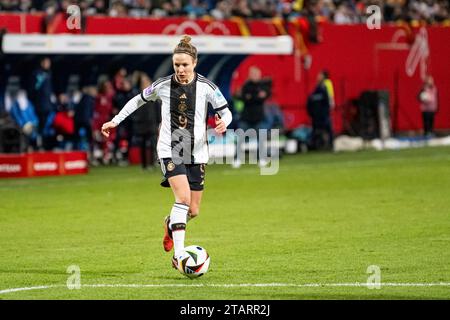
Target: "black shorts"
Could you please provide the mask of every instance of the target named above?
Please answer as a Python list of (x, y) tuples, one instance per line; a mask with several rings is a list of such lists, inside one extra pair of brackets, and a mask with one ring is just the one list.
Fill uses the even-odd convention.
[(160, 160), (161, 162), (161, 169), (164, 176), (161, 186), (166, 187), (170, 187), (168, 180), (168, 178), (179, 175), (186, 175), (190, 186), (190, 189), (194, 191), (201, 191), (204, 189), (205, 169), (205, 164), (175, 164), (171, 158), (164, 158)]

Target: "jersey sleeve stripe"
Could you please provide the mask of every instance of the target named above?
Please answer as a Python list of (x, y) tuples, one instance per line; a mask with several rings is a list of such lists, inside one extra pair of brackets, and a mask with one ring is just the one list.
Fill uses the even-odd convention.
[(160, 84), (166, 81), (171, 79), (172, 75), (166, 77), (164, 77), (157, 80), (153, 83), (154, 87), (155, 87)]
[(218, 108), (214, 109), (216, 111), (220, 111), (226, 109), (228, 106), (228, 104), (226, 104)]
[(144, 94), (143, 96), (143, 91), (141, 91), (140, 95), (142, 100), (146, 102), (149, 102), (149, 100), (145, 99)]
[(198, 75), (198, 77), (199, 81), (209, 84), (214, 90), (218, 88), (217, 87), (213, 82), (201, 75)]
[(210, 86), (212, 90), (216, 90), (218, 88), (210, 82), (205, 81), (199, 78), (199, 79), (198, 81), (202, 83), (204, 83)]

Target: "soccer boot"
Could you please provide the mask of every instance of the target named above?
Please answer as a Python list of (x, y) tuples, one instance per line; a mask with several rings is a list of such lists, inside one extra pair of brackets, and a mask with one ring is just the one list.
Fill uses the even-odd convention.
[(169, 227), (170, 220), (170, 216), (166, 216), (164, 220), (164, 232), (163, 243), (163, 247), (166, 252), (170, 252), (172, 249), (174, 244), (173, 241), (172, 236), (172, 232)]
[(174, 255), (171, 260), (172, 266), (173, 268), (179, 270), (178, 267), (178, 260)]

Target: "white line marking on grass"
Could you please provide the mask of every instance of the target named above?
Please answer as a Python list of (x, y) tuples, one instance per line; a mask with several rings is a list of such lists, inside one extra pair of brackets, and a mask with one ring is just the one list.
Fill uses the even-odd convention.
[[(305, 284), (283, 283), (260, 283), (228, 284), (205, 284), (199, 283), (201, 284), (87, 284), (81, 285), (81, 288), (159, 288), (182, 287), (214, 287), (225, 288), (236, 287), (240, 288), (245, 287), (297, 287), (301, 288), (316, 287), (368, 287), (368, 283), (313, 283)], [(427, 287), (446, 286), (450, 287), (450, 283), (444, 282), (440, 282), (436, 283), (380, 283), (381, 287)], [(0, 294), (6, 294), (15, 292), (35, 290), (42, 290), (56, 288), (67, 288), (67, 285), (42, 285), (44, 286), (25, 287), (0, 290)]]
[(50, 285), (48, 286), (38, 286), (32, 287), (14, 288), (10, 289), (0, 290), (0, 294), (5, 294), (15, 292), (24, 291), (35, 290), (44, 289), (48, 289), (58, 287), (65, 287), (61, 285)]

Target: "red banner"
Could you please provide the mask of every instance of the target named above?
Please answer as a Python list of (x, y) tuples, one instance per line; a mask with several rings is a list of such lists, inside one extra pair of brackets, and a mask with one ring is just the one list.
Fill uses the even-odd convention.
[[(166, 34), (170, 35), (179, 34), (204, 34), (227, 35), (240, 35), (241, 33), (238, 24), (232, 21), (195, 20), (191, 20), (184, 18), (176, 18), (154, 19), (146, 18), (142, 19), (134, 18), (121, 18), (99, 17), (88, 17), (86, 25), (86, 34)], [(64, 32), (64, 26), (58, 29), (58, 32)]]
[[(166, 34), (170, 35), (179, 34), (189, 34), (193, 35), (200, 34), (215, 35), (236, 36), (245, 34), (247, 29), (245, 22), (238, 18), (227, 20), (197, 19), (188, 19), (184, 17), (170, 18), (143, 18), (123, 17), (91, 16), (81, 25), (85, 25), (84, 34)], [(0, 28), (6, 28), (9, 33), (73, 33), (78, 34), (83, 31), (80, 29), (69, 29), (67, 25), (67, 16), (62, 13), (58, 14), (44, 26), (44, 15), (14, 14), (0, 13)], [(271, 23), (268, 19), (266, 28), (259, 32), (268, 32)], [(266, 35), (274, 35), (272, 34), (263, 34)]]
[(5, 13), (0, 13), (0, 29), (4, 28), (10, 33), (41, 33), (43, 30), (43, 20), (44, 14), (27, 14)]
[(19, 177), (46, 176), (62, 175), (83, 174), (88, 173), (88, 164), (86, 152), (45, 152), (43, 153), (15, 154), (0, 154), (0, 178)]
[[(435, 119), (435, 129), (450, 129), (450, 45), (450, 28), (435, 26), (408, 29), (404, 26), (384, 25), (381, 30), (370, 30), (364, 25), (344, 25), (322, 24), (320, 28), (321, 42), (308, 45), (306, 53), (299, 49), (291, 56), (274, 56), (254, 55), (248, 56), (234, 72), (230, 90), (234, 93), (242, 86), (248, 76), (248, 69), (253, 65), (260, 66), (263, 76), (273, 78), (273, 100), (283, 108), (287, 127), (291, 129), (310, 122), (306, 109), (307, 98), (317, 84), (317, 75), (320, 70), (327, 69), (334, 84), (336, 107), (333, 112), (334, 128), (337, 133), (343, 132), (343, 114), (350, 112), (354, 99), (358, 99), (364, 90), (385, 90), (389, 92), (389, 101), (392, 127), (397, 131), (420, 130), (423, 126), (417, 95), (421, 87), (424, 75), (429, 73), (433, 76), (439, 92), (439, 109)], [(305, 68), (305, 58), (309, 55), (310, 61), (309, 68)]]

